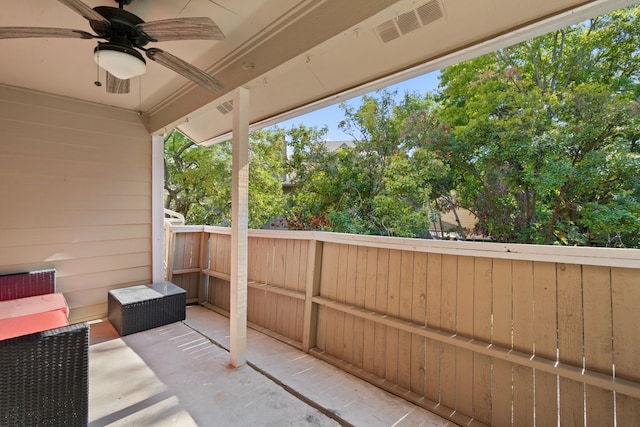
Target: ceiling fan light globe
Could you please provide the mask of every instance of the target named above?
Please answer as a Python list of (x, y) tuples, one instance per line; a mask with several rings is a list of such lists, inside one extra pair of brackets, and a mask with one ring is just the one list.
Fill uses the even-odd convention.
[(122, 80), (126, 80), (145, 73), (146, 69), (146, 63), (143, 57), (135, 50), (127, 47), (111, 43), (101, 43), (94, 49), (94, 60), (99, 66), (107, 71), (115, 77)]

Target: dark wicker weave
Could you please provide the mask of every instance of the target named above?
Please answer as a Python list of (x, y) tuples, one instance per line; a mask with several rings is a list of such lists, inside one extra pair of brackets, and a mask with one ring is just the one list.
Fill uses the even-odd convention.
[(86, 426), (88, 421), (88, 366), (89, 326), (85, 322), (1, 341), (0, 342), (0, 426)]
[(22, 298), (32, 296), (48, 294), (55, 292), (55, 270), (44, 270), (40, 271), (0, 275), (0, 301)]
[(186, 312), (186, 291), (170, 282), (162, 282), (155, 284), (137, 286), (113, 290), (108, 293), (108, 319), (119, 333), (122, 336), (165, 325), (171, 323), (184, 320)]

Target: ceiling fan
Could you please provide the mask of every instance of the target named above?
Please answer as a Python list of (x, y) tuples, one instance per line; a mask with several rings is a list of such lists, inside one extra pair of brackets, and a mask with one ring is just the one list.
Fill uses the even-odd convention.
[(106, 89), (108, 93), (129, 93), (129, 79), (146, 72), (146, 62), (140, 51), (144, 52), (148, 58), (168, 68), (203, 87), (214, 92), (221, 90), (223, 86), (220, 82), (205, 72), (166, 51), (152, 47), (146, 48), (147, 43), (180, 40), (221, 40), (225, 38), (219, 27), (209, 17), (192, 17), (168, 19), (146, 22), (134, 14), (124, 10), (124, 5), (128, 5), (134, 0), (115, 0), (119, 7), (99, 6), (92, 8), (79, 0), (57, 0), (87, 19), (95, 35), (85, 31), (72, 29), (36, 27), (0, 27), (0, 39), (46, 37), (92, 39), (103, 39), (107, 41), (98, 43), (94, 50), (94, 59), (98, 66), (106, 70)]

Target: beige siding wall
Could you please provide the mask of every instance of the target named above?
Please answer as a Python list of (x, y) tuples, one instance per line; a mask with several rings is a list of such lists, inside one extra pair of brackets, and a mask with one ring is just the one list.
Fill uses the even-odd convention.
[(151, 137), (135, 113), (75, 101), (67, 99), (0, 86), (0, 273), (4, 273), (50, 268), (57, 269), (57, 290), (64, 293), (71, 308), (71, 321), (101, 317), (106, 314), (107, 290), (131, 284), (149, 282), (151, 277)]

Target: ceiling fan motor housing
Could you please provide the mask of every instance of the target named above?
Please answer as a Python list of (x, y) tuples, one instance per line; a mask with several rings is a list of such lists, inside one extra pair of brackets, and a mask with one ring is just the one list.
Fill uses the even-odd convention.
[(116, 42), (115, 37), (119, 40), (125, 39), (129, 41), (129, 44), (137, 48), (141, 48), (153, 40), (136, 26), (145, 22), (136, 15), (125, 10), (107, 6), (98, 6), (93, 9), (109, 21), (110, 25), (99, 21), (90, 21), (90, 25), (95, 32), (100, 36), (112, 42)]

